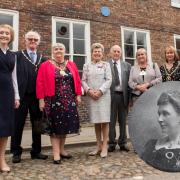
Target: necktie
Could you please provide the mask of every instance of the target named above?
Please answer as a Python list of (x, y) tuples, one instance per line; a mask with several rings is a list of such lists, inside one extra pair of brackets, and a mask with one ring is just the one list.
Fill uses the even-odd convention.
[(116, 64), (118, 63), (114, 62), (114, 64), (113, 62), (114, 66), (115, 80), (115, 86), (121, 85), (120, 84), (119, 75), (118, 70)]
[(35, 57), (35, 53), (34, 52), (30, 52), (30, 57), (33, 64), (35, 64), (35, 60), (36, 62)]

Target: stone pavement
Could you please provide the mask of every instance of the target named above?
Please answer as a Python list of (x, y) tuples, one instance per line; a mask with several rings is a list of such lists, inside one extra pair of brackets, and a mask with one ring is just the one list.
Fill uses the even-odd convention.
[(94, 180), (99, 179), (108, 180), (112, 179), (123, 180), (176, 180), (180, 179), (180, 173), (169, 173), (160, 171), (151, 167), (142, 161), (134, 152), (130, 142), (128, 144), (131, 150), (130, 152), (121, 152), (117, 149), (114, 153), (109, 153), (108, 157), (103, 159), (98, 156), (88, 156), (88, 152), (92, 151), (95, 147), (95, 145), (91, 145), (71, 146), (67, 146), (67, 151), (73, 155), (73, 159), (67, 160), (63, 160), (61, 165), (54, 165), (52, 162), (52, 156), (50, 148), (42, 151), (50, 156), (47, 160), (31, 160), (29, 152), (25, 151), (22, 156), (22, 162), (18, 164), (11, 164), (11, 155), (7, 153), (7, 158), (8, 162), (11, 167), (12, 171), (9, 173), (0, 173), (0, 180), (82, 180)]
[[(125, 180), (180, 180), (180, 173), (169, 173), (160, 171), (151, 167), (144, 162), (135, 154), (132, 146), (129, 140), (128, 144), (130, 147), (131, 151), (127, 153), (125, 152), (120, 152), (118, 149), (114, 152), (109, 154), (107, 158), (103, 159), (98, 156), (94, 157), (88, 156), (88, 152), (89, 152), (95, 148), (95, 135), (93, 127), (82, 127), (80, 136), (78, 136), (67, 138), (66, 149), (73, 155), (73, 159), (69, 160), (63, 160), (61, 165), (54, 165), (52, 162), (52, 154), (50, 144), (49, 137), (44, 135), (42, 137), (42, 143), (43, 147), (43, 152), (49, 155), (48, 160), (31, 160), (30, 157), (29, 150), (31, 143), (31, 130), (24, 130), (22, 145), (26, 150), (22, 156), (22, 162), (18, 164), (11, 163), (11, 155), (7, 153), (7, 158), (8, 162), (11, 167), (12, 171), (9, 173), (4, 173), (0, 174), (0, 180), (82, 180), (94, 180), (99, 179), (108, 180), (110, 179)], [(9, 143), (8, 146), (9, 149)]]

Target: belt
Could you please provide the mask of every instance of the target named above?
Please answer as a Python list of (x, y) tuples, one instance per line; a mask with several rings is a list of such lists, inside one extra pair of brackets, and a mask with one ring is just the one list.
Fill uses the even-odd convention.
[(123, 94), (123, 92), (119, 91), (114, 91), (115, 94)]

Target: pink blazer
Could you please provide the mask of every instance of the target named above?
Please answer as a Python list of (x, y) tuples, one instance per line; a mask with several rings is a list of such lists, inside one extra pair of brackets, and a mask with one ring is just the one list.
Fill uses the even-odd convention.
[[(37, 79), (36, 84), (36, 95), (38, 99), (41, 99), (45, 97), (46, 96), (54, 96), (55, 94), (55, 66), (49, 61), (45, 61), (47, 62), (42, 63), (38, 71)], [(68, 61), (67, 66), (66, 66), (72, 74), (74, 82), (75, 92), (76, 95), (82, 95), (81, 84), (81, 82), (79, 74), (77, 67), (75, 63), (71, 61)]]

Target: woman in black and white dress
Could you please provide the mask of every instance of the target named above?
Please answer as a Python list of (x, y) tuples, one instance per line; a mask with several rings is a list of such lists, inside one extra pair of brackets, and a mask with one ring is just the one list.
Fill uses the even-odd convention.
[(166, 46), (165, 53), (165, 58), (166, 62), (160, 67), (160, 71), (162, 75), (162, 80), (163, 82), (170, 81), (180, 81), (180, 64), (179, 57), (177, 52), (173, 46), (168, 46), (167, 48)]

